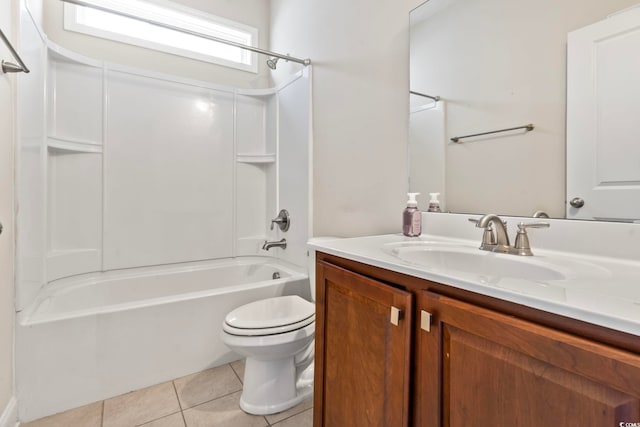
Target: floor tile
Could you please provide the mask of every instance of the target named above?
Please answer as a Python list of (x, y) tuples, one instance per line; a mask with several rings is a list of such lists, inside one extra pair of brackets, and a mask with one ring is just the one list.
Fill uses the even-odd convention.
[(20, 427), (67, 427), (72, 426), (95, 427), (100, 427), (102, 419), (102, 402), (96, 402), (91, 404), (46, 417), (41, 419), (26, 423), (21, 423)]
[(136, 426), (180, 411), (177, 397), (172, 382), (165, 383), (132, 392), (106, 400), (104, 403), (104, 410), (103, 427), (127, 427)]
[(235, 372), (239, 378), (242, 383), (244, 379), (245, 359), (240, 359), (242, 360), (235, 361), (230, 364), (230, 365)]
[(312, 427), (313, 423), (313, 409), (308, 409), (308, 410), (293, 416), (273, 425), (273, 427)]
[(274, 424), (285, 419), (297, 414), (301, 413), (313, 407), (313, 397), (307, 399), (294, 407), (282, 412), (270, 415), (264, 416), (270, 424)]
[(181, 412), (179, 412), (168, 416), (142, 425), (139, 427), (185, 427), (183, 416)]
[(174, 380), (177, 392), (182, 409), (186, 409), (217, 398), (236, 392), (242, 389), (242, 385), (230, 365), (227, 364)]
[(232, 394), (183, 411), (187, 427), (265, 427), (269, 425), (264, 417), (251, 415), (244, 413), (239, 406), (240, 392)]

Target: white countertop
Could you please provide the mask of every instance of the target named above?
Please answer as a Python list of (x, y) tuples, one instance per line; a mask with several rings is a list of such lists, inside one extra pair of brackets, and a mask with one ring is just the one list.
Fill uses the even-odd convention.
[[(308, 245), (312, 249), (382, 268), (516, 303), (575, 319), (640, 336), (640, 246), (636, 246), (639, 224), (611, 225), (609, 230), (629, 238), (620, 244), (629, 246), (630, 256), (623, 258), (616, 252), (612, 257), (605, 248), (598, 249), (610, 233), (602, 234), (602, 225), (593, 225), (595, 236), (580, 234), (580, 252), (567, 252), (567, 235), (571, 235), (577, 228), (593, 227), (583, 222), (551, 220), (552, 226), (550, 230), (530, 232), (531, 245), (534, 252), (534, 257), (521, 257), (517, 255), (495, 254), (478, 250), (487, 256), (529, 258), (523, 262), (551, 266), (562, 273), (562, 277), (548, 280), (523, 280), (519, 278), (487, 276), (431, 267), (404, 260), (394, 254), (393, 248), (427, 242), (434, 245), (453, 245), (470, 251), (479, 246), (482, 231), (466, 224), (467, 219), (478, 215), (458, 215), (441, 214), (432, 218), (431, 227), (447, 222), (447, 228), (456, 229), (456, 237), (444, 236), (438, 233), (426, 234), (416, 238), (410, 238), (397, 234), (339, 239), (312, 239)], [(554, 229), (560, 236), (556, 245), (549, 233), (543, 240), (539, 236)], [(614, 250), (620, 251), (619, 244)], [(540, 245), (536, 246), (536, 240), (540, 241)]]

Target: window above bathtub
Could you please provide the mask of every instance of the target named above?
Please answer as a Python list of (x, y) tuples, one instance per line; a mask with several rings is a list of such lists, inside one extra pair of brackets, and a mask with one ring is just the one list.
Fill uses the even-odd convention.
[(254, 47), (258, 46), (258, 32), (256, 28), (164, 0), (155, 0), (151, 2), (140, 0), (85, 0), (86, 3), (138, 17), (143, 20), (150, 20), (187, 30), (193, 34), (187, 34), (131, 18), (100, 10), (68, 3), (64, 3), (64, 29), (71, 31), (120, 42), (246, 71), (257, 72), (256, 54), (250, 51), (210, 40), (201, 35), (207, 35)]

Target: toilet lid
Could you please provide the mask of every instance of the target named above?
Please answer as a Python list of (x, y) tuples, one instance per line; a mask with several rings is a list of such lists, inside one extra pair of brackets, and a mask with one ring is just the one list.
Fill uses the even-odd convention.
[(264, 329), (279, 328), (290, 325), (292, 327), (282, 329), (291, 330), (296, 329), (309, 323), (315, 316), (315, 305), (307, 301), (296, 295), (289, 296), (276, 297), (257, 301), (239, 307), (228, 313), (225, 319), (225, 323), (235, 329)]

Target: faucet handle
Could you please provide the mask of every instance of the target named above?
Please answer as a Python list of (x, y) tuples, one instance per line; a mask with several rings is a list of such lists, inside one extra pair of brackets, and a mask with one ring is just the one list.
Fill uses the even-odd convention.
[(550, 224), (546, 222), (539, 222), (529, 223), (519, 222), (518, 227), (519, 231), (523, 229), (526, 233), (526, 228), (549, 228)]
[(278, 224), (278, 226), (280, 230), (285, 232), (289, 229), (290, 225), (290, 217), (288, 211), (284, 209), (282, 209), (276, 218), (271, 220), (270, 230), (274, 230), (274, 224)]
[(532, 256), (533, 254), (530, 247), (530, 244), (526, 230), (528, 228), (549, 228), (550, 224), (545, 222), (541, 222), (529, 223), (520, 222), (518, 225), (518, 230), (515, 241), (514, 246), (514, 251), (519, 255), (528, 256)]

